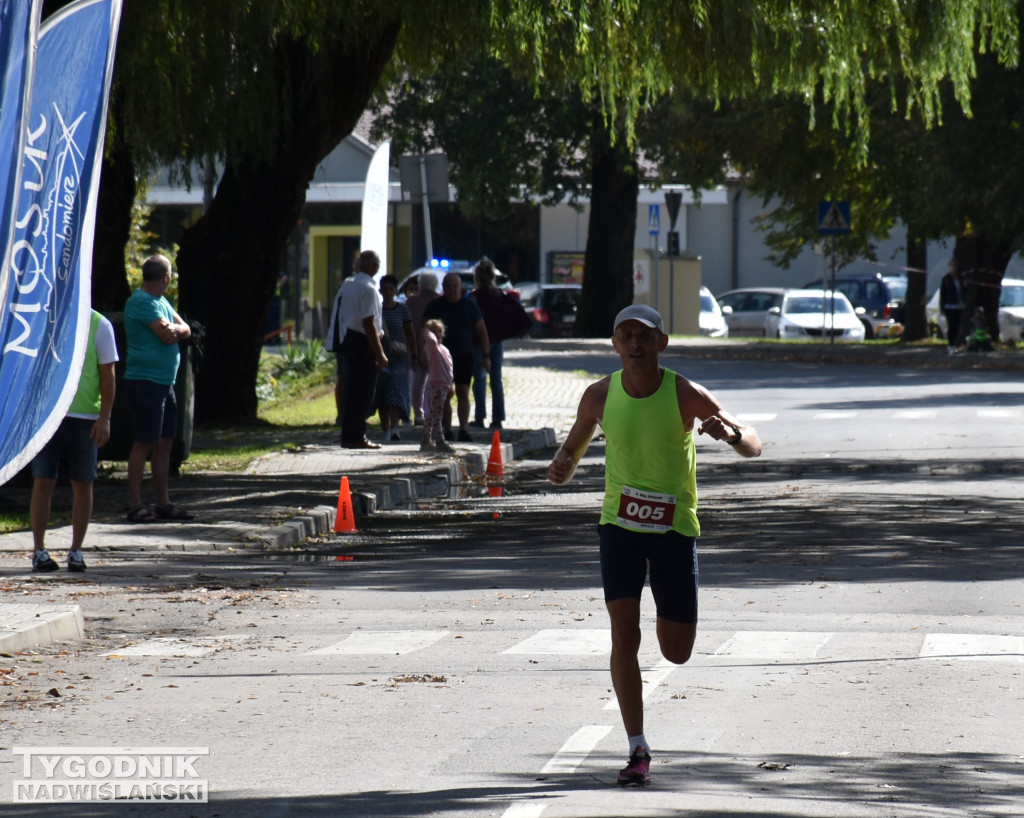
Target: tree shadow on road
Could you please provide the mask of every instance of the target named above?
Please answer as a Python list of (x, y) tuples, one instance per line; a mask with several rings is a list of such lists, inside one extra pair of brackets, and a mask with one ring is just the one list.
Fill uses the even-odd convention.
[[(503, 814), (513, 803), (540, 810), (574, 808), (572, 814), (584, 818), (606, 814), (616, 799), (624, 799), (622, 808), (631, 814), (643, 805), (656, 809), (665, 794), (686, 794), (689, 818), (725, 818), (729, 816), (791, 818), (810, 815), (815, 808), (822, 814), (934, 814), (1008, 814), (1019, 801), (1019, 761), (994, 753), (906, 753), (867, 757), (797, 754), (774, 755), (769, 759), (744, 758), (731, 755), (660, 752), (652, 772), (652, 784), (645, 792), (615, 788), (612, 777), (621, 759), (593, 753), (573, 774), (507, 777), (490, 786), (441, 787), (419, 791), (371, 789), (333, 794), (255, 797), (225, 789), (212, 780), (209, 804), (144, 804), (146, 815), (230, 816), (244, 818), (259, 816), (339, 816), (397, 818), (425, 815)], [(109, 803), (40, 804), (13, 804), (5, 807), (5, 815), (14, 818), (37, 816), (97, 818), (111, 814)], [(332, 789), (332, 774), (320, 772), (324, 789)], [(596, 791), (601, 791), (601, 809), (592, 807)], [(467, 774), (480, 775), (480, 770), (467, 770)]]

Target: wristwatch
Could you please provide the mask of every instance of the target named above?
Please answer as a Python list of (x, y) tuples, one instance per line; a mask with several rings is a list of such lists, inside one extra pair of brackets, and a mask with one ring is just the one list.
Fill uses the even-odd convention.
[(739, 444), (742, 440), (742, 434), (739, 428), (732, 424), (726, 424), (736, 433), (734, 438), (726, 440), (727, 444), (731, 446), (735, 446)]

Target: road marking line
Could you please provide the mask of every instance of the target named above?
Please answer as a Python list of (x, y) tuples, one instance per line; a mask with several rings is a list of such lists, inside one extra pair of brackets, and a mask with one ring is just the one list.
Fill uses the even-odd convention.
[(138, 644), (107, 652), (103, 656), (175, 656), (200, 657), (208, 655), (219, 649), (224, 644), (209, 644), (217, 642), (224, 643), (236, 642), (249, 638), (245, 635), (219, 635), (210, 637), (189, 639), (173, 637), (162, 637), (150, 639)]
[[(678, 666), (663, 658), (655, 667), (642, 672), (642, 678), (643, 684), (642, 693), (642, 697), (645, 701), (649, 696)], [(610, 711), (619, 711), (619, 704), (617, 699), (613, 699), (605, 705), (604, 709)]]
[(541, 774), (566, 774), (575, 771), (584, 761), (597, 744), (611, 732), (612, 726), (594, 726), (581, 727), (556, 753), (544, 766), (541, 770)]
[(449, 631), (407, 631), (361, 632), (352, 633), (343, 640), (330, 646), (307, 652), (306, 655), (363, 654), (384, 655), (393, 655), (409, 653), (431, 646), (449, 634)]
[(609, 629), (545, 629), (512, 647), (505, 650), (503, 654), (566, 655), (601, 655), (609, 653), (611, 648)]
[(857, 416), (858, 412), (854, 410), (827, 410), (815, 414), (812, 419), (815, 420), (826, 420), (849, 419)]
[(513, 802), (503, 814), (501, 818), (539, 818), (545, 810), (547, 805), (534, 802)]
[(977, 416), (981, 418), (1014, 418), (1019, 416), (1020, 412), (1018, 410), (1008, 409), (991, 408), (987, 409), (981, 409), (977, 410)]
[(739, 631), (716, 650), (714, 655), (745, 659), (763, 659), (775, 661), (802, 660), (815, 658), (817, 651), (829, 641), (833, 634), (814, 632), (765, 632)]
[(919, 658), (930, 659), (955, 659), (967, 661), (1001, 661), (1020, 662), (1024, 661), (1024, 637), (997, 635), (963, 634), (927, 634), (919, 653)]
[(901, 410), (893, 413), (892, 418), (899, 420), (915, 420), (932, 419), (937, 416), (937, 410)]
[(777, 413), (764, 413), (760, 414), (752, 413), (742, 413), (735, 416), (740, 420), (744, 422), (765, 422), (774, 420), (777, 416)]

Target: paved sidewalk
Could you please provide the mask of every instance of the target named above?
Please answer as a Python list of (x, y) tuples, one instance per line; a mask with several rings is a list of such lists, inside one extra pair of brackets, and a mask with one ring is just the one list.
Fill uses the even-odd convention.
[[(356, 517), (419, 499), (458, 496), (481, 486), (494, 433), (480, 429), (473, 430), (473, 444), (455, 444), (456, 456), (420, 455), (418, 429), (407, 428), (402, 442), (388, 442), (380, 450), (343, 450), (335, 443), (336, 431), (327, 429), (315, 440), (296, 440), (296, 451), (282, 451), (254, 462), (244, 474), (200, 473), (172, 481), (173, 500), (195, 512), (195, 520), (183, 523), (130, 524), (125, 521), (126, 487), (123, 480), (97, 482), (93, 518), (85, 546), (87, 562), (90, 552), (189, 551), (203, 552), (291, 547), (333, 528), (341, 476), (348, 477)], [(567, 432), (582, 392), (595, 376), (586, 372), (586, 353), (611, 350), (606, 338), (508, 343), (504, 373), (508, 418), (500, 435), (505, 465), (534, 452), (543, 460)], [(672, 340), (669, 351), (673, 355), (694, 358), (793, 360), (1024, 371), (1024, 356), (1014, 353), (948, 356), (944, 347), (898, 347), (766, 344), (741, 340), (721, 341), (693, 338)], [(0, 650), (22, 650), (29, 646), (82, 636), (82, 618), (77, 606), (0, 604)], [(0, 536), (0, 564), (8, 575), (23, 566), (28, 575), (31, 534), (26, 531)], [(27, 509), (31, 486), (13, 482), (0, 487), (0, 502)], [(62, 565), (70, 539), (70, 525), (54, 527), (47, 533), (47, 546)], [(70, 488), (60, 485), (55, 502), (70, 504)]]

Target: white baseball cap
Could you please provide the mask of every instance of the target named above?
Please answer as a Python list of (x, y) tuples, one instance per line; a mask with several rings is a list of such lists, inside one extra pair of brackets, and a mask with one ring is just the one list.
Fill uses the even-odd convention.
[(649, 327), (654, 328), (665, 335), (665, 329), (663, 319), (659, 312), (652, 307), (645, 305), (635, 304), (621, 310), (617, 315), (614, 321), (613, 331), (617, 329), (619, 325), (628, 320), (637, 320)]

